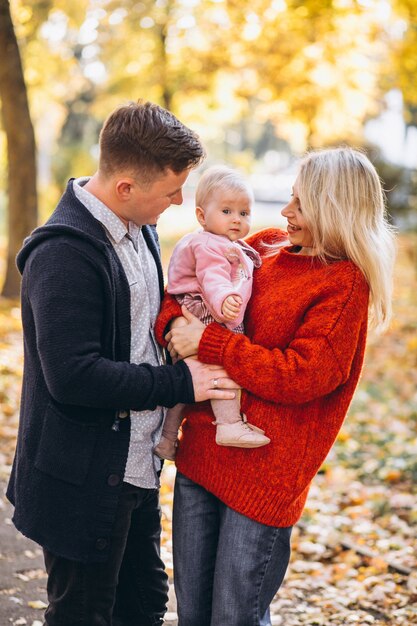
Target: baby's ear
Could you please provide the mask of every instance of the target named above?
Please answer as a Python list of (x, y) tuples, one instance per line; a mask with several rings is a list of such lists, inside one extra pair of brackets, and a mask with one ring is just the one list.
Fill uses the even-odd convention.
[(198, 221), (200, 225), (204, 227), (205, 225), (205, 218), (204, 211), (201, 206), (197, 206), (195, 210), (195, 214)]

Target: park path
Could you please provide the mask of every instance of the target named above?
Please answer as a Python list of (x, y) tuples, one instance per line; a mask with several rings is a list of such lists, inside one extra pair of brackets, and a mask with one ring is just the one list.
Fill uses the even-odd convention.
[[(4, 496), (6, 484), (4, 478), (0, 483), (1, 494), (0, 503), (0, 626), (43, 626), (43, 613), (46, 606), (46, 579), (41, 548), (35, 543), (22, 535), (15, 528), (11, 520), (13, 508)], [(166, 626), (177, 626), (173, 588), (171, 582), (170, 589), (170, 600), (166, 617)]]

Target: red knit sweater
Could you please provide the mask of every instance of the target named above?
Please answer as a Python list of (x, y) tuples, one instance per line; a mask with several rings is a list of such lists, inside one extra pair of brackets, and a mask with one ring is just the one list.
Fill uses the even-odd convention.
[[(252, 296), (246, 311), (245, 322), (245, 335), (236, 334), (214, 322), (205, 329), (199, 348), (198, 358), (204, 362), (223, 365), (233, 379), (243, 387), (242, 408), (250, 422), (264, 429), (272, 443), (257, 449), (243, 449), (218, 446), (215, 442), (214, 418), (208, 402), (188, 406), (176, 462), (179, 471), (214, 494), (234, 510), (264, 524), (281, 527), (293, 525), (301, 516), (310, 484), (328, 453), (341, 427), (358, 381), (363, 361), (367, 327), (369, 288), (361, 272), (351, 261), (340, 261), (325, 265), (316, 258), (295, 254), (293, 247), (283, 248), (278, 255), (268, 258), (263, 242), (277, 241), (286, 235), (281, 231), (269, 229), (251, 236), (247, 242), (261, 253), (263, 266), (255, 271)], [(181, 313), (177, 304), (172, 298), (166, 297), (156, 327), (157, 335), (161, 342), (168, 322)]]

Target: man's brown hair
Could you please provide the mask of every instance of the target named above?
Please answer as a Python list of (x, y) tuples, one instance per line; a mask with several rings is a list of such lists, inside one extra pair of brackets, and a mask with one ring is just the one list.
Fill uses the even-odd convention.
[(132, 176), (137, 176), (142, 183), (149, 183), (163, 174), (168, 168), (177, 173), (196, 166), (204, 159), (205, 154), (204, 149), (196, 133), (180, 122), (172, 113), (153, 103), (146, 101), (141, 100), (120, 107), (111, 113), (105, 122), (100, 134), (100, 170), (106, 175), (110, 175), (118, 171), (125, 170), (130, 171)]

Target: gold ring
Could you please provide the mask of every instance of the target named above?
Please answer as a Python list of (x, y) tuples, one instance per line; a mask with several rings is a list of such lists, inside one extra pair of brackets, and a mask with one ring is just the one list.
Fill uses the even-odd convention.
[(216, 378), (214, 379), (213, 380), (213, 385), (214, 389), (217, 389), (218, 387), (218, 379)]

